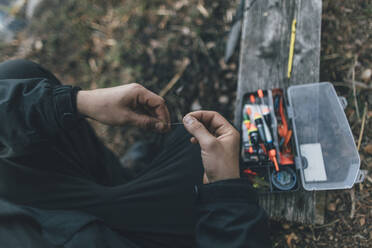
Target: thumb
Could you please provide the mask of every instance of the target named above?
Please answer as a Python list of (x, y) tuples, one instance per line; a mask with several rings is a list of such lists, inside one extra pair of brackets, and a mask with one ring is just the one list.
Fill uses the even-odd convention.
[(198, 141), (201, 147), (205, 146), (209, 144), (215, 140), (215, 137), (206, 129), (204, 125), (191, 115), (186, 115), (183, 120), (184, 125), (187, 131), (195, 137)]
[(165, 130), (166, 128), (166, 124), (160, 120), (150, 116), (136, 113), (131, 113), (130, 118), (132, 120), (132, 124), (144, 129), (155, 130), (161, 132)]

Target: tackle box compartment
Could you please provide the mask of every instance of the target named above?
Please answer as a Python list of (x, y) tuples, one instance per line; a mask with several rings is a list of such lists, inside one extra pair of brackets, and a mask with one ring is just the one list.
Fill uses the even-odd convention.
[[(262, 190), (261, 188), (258, 192), (267, 193), (279, 191), (293, 191), (298, 189), (300, 183), (304, 189), (309, 191), (316, 190), (322, 190), (345, 189), (351, 188), (354, 184), (363, 180), (363, 174), (360, 170), (360, 159), (348, 121), (344, 112), (344, 105), (346, 105), (346, 100), (338, 97), (332, 83), (325, 82), (290, 86), (283, 94), (285, 111), (289, 127), (292, 131), (291, 144), (291, 150), (293, 154), (293, 165), (279, 165), (279, 171), (283, 171), (288, 167), (292, 168), (296, 174), (295, 184), (292, 188), (287, 190), (276, 187), (272, 175), (275, 170), (273, 163), (269, 160), (252, 161), (248, 160), (244, 157), (244, 148), (241, 147), (242, 154), (241, 171), (249, 169), (265, 168), (268, 175), (259, 179), (266, 179), (269, 186)], [(273, 144), (277, 152), (276, 155), (278, 162), (280, 162), (279, 152), (281, 151), (280, 142), (277, 132), (278, 125), (274, 106), (273, 91), (279, 92), (282, 89), (264, 90), (265, 99), (270, 111), (270, 116), (273, 117), (271, 126), (273, 133)], [(257, 92), (247, 92), (244, 96), (240, 112), (243, 120), (243, 113), (251, 95), (257, 96)], [(242, 140), (244, 135), (248, 135), (244, 132), (244, 125), (242, 125)], [(255, 175), (243, 173), (245, 177), (252, 177)]]

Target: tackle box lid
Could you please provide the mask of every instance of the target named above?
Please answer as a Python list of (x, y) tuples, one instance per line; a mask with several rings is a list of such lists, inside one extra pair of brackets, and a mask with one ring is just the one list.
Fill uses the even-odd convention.
[(300, 172), (303, 186), (305, 190), (320, 190), (343, 189), (350, 188), (361, 178), (360, 165), (360, 159), (348, 121), (344, 112), (343, 103), (337, 95), (332, 83), (325, 82), (323, 83), (317, 83), (291, 86), (287, 89), (287, 93), (289, 104), (287, 111), (287, 115), (292, 122), (294, 133), (293, 137), (296, 144), (296, 163)]

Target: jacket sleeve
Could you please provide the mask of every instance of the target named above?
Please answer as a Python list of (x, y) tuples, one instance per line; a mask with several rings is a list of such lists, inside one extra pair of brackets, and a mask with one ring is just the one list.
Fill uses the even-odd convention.
[(255, 191), (251, 187), (248, 181), (243, 179), (231, 179), (203, 185), (198, 188), (198, 198), (197, 202), (198, 220), (196, 231), (196, 239), (197, 247), (212, 247), (216, 248), (223, 247), (235, 248), (246, 247), (258, 247), (263, 248), (268, 247), (272, 247), (271, 242), (269, 237), (268, 220), (267, 216), (263, 209), (258, 205), (258, 197)]
[(0, 158), (9, 158), (23, 155), (39, 149), (41, 144), (45, 144), (52, 139), (59, 132), (63, 129), (69, 129), (73, 127), (79, 119), (76, 107), (76, 95), (79, 88), (70, 86), (58, 85), (50, 83), (47, 79), (39, 78), (32, 78), (30, 79), (12, 79), (0, 80)]

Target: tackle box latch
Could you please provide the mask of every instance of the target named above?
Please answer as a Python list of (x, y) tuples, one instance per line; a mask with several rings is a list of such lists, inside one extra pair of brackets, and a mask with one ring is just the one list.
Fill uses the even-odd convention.
[(298, 168), (298, 170), (302, 168), (302, 169), (306, 169), (308, 165), (307, 164), (307, 159), (305, 157), (295, 156), (294, 159), (296, 167), (297, 170)]
[(341, 96), (338, 97), (338, 98), (343, 108), (343, 109), (347, 109), (346, 108), (348, 104), (348, 103), (345, 97)]
[(368, 171), (366, 170), (359, 170), (355, 183), (362, 183), (364, 181), (365, 177), (368, 173)]

